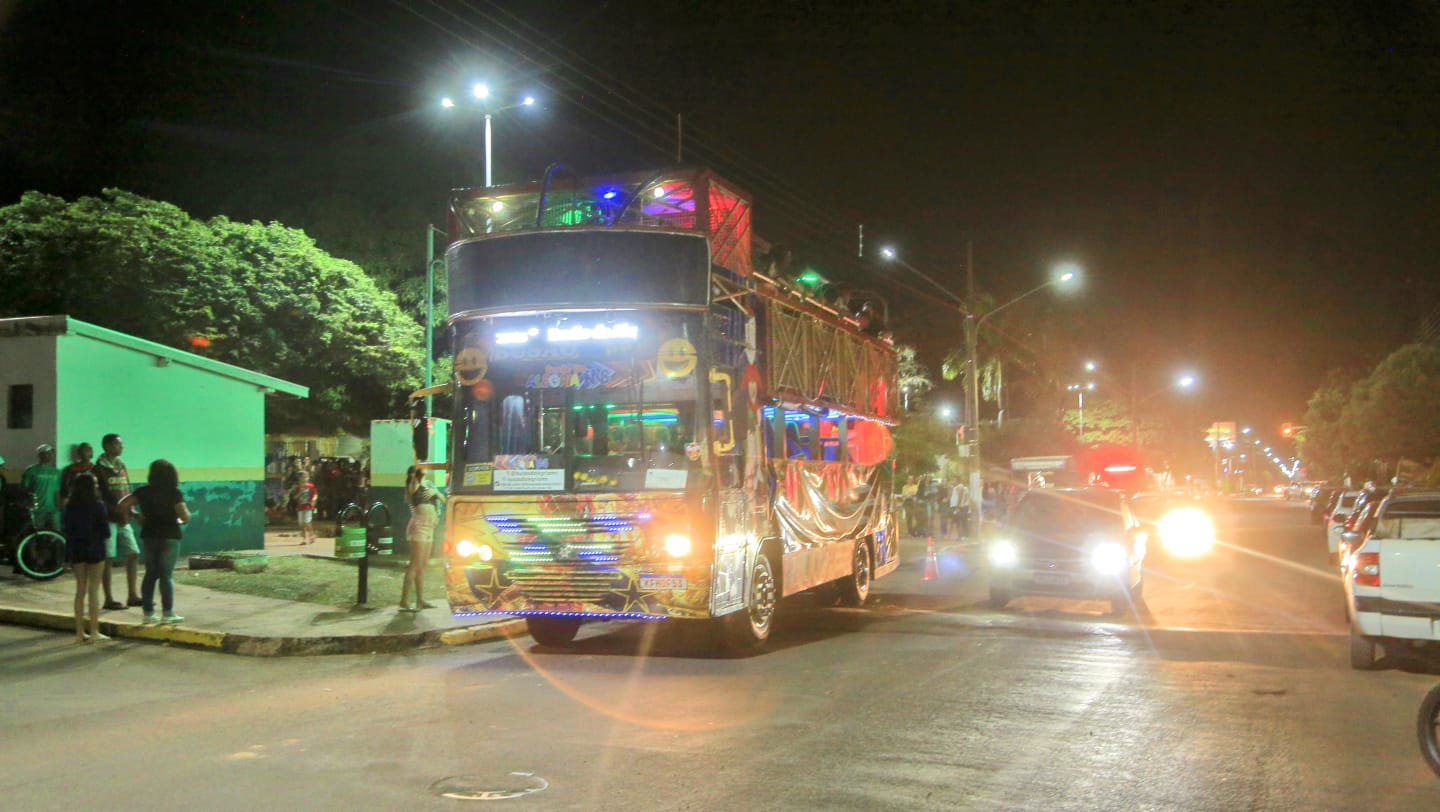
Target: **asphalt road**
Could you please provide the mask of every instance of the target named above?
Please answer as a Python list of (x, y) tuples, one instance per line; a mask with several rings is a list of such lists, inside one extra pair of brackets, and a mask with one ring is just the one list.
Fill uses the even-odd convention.
[(75, 647), (66, 635), (0, 627), (0, 796), (6, 809), (454, 809), (481, 797), (506, 797), (509, 809), (996, 809), (1319, 810), (1440, 808), (1440, 783), (1421, 762), (1414, 740), (1414, 711), (1440, 669), (1411, 659), (1371, 674), (1349, 670), (1338, 586), (1324, 564), (1324, 541), (1299, 507), (1268, 500), (1236, 504), (1223, 524), (1228, 553), (1202, 564), (1153, 563), (1146, 587), (1148, 611), (1110, 618), (1103, 604), (1024, 598), (1005, 611), (984, 609), (985, 573), (955, 550), (941, 554), (941, 579), (924, 582), (920, 555), (879, 583), (870, 608), (844, 611), (805, 597), (786, 602), (769, 651), (745, 658), (716, 659), (663, 623), (588, 627), (573, 651), (539, 650), (526, 639), (409, 655), (255, 659), (129, 643)]

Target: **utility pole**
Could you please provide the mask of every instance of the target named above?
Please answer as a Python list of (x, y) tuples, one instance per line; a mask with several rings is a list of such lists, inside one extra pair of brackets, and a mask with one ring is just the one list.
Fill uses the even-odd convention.
[(981, 471), (980, 413), (980, 398), (978, 388), (978, 332), (979, 324), (976, 314), (973, 251), (972, 243), (967, 240), (966, 270), (967, 274), (967, 311), (965, 324), (968, 360), (968, 406), (967, 411), (970, 472), (969, 482), (972, 522), (976, 539), (980, 538), (983, 521), (983, 487)]

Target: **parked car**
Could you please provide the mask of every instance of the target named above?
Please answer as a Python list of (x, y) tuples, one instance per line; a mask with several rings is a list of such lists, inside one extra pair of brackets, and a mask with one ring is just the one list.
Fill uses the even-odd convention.
[(1350, 664), (1355, 669), (1375, 668), (1377, 647), (1430, 644), (1440, 639), (1440, 491), (1393, 492), (1377, 505), (1372, 524), (1362, 532), (1347, 531), (1344, 541), (1354, 547), (1354, 552), (1346, 557), (1343, 580), (1350, 628)]
[(1312, 524), (1325, 524), (1327, 514), (1334, 502), (1336, 495), (1343, 490), (1340, 486), (1330, 485), (1324, 485), (1317, 489), (1310, 501), (1310, 513)]
[(1123, 494), (1112, 489), (1037, 489), (1027, 492), (1016, 505), (1004, 526), (998, 529), (988, 546), (990, 606), (1001, 609), (1014, 597), (1030, 594), (1057, 595), (1088, 599), (1109, 599), (1113, 613), (1121, 612), (1128, 606), (1142, 604), (1143, 574), (1147, 538)]
[(1331, 563), (1337, 562), (1340, 535), (1344, 530), (1344, 523), (1349, 517), (1362, 491), (1340, 491), (1327, 517), (1326, 533), (1328, 549)]

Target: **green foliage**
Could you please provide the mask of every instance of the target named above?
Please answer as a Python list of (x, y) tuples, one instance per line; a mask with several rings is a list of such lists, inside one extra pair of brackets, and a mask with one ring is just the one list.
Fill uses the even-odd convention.
[(1390, 467), (1406, 460), (1429, 463), (1440, 456), (1440, 348), (1432, 344), (1413, 344), (1401, 347), (1379, 363), (1369, 375), (1347, 386), (1338, 376), (1333, 376), (1310, 399), (1305, 418), (1306, 429), (1299, 443), (1300, 455), (1314, 474), (1333, 477), (1346, 472), (1368, 476), (1368, 467), (1378, 460)]
[[(382, 290), (356, 264), (327, 255), (304, 232), (277, 224), (239, 223), (222, 217), (198, 222), (175, 206), (114, 189), (73, 202), (30, 191), (18, 203), (0, 210), (0, 287), (9, 293), (0, 304), (0, 316), (63, 314), (308, 386), (311, 399), (275, 402), (269, 415), (280, 427), (361, 428), (372, 418), (401, 414), (404, 393), (418, 386), (423, 365), (421, 329), (397, 307), (394, 295)], [(196, 350), (191, 337), (208, 338), (210, 346)]]
[(931, 413), (917, 412), (911, 414), (894, 432), (895, 448), (894, 457), (899, 477), (928, 474), (935, 471), (937, 455), (956, 456), (955, 429)]
[(898, 373), (898, 384), (907, 408), (912, 408), (912, 404), (932, 389), (934, 385), (927, 369), (918, 359), (916, 350), (913, 346), (901, 344), (896, 346)]
[(1078, 450), (1074, 433), (1055, 420), (1043, 419), (1018, 418), (1007, 420), (999, 429), (991, 429), (981, 436), (982, 455), (987, 466), (994, 468), (1009, 468), (1010, 460), (1017, 457), (1063, 455), (1073, 454)]

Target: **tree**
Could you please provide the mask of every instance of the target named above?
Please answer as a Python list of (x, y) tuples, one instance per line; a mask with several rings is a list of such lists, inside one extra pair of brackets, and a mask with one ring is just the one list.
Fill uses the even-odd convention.
[(898, 384), (903, 401), (904, 408), (908, 410), (912, 408), (912, 400), (917, 400), (932, 389), (934, 384), (926, 367), (918, 360), (916, 349), (911, 345), (898, 344), (896, 348), (898, 371)]
[(1412, 344), (1401, 347), (1381, 362), (1369, 376), (1356, 385), (1352, 391), (1346, 421), (1354, 434), (1356, 444), (1368, 458), (1382, 459), (1394, 463), (1402, 459), (1428, 460), (1440, 455), (1440, 347), (1428, 344)]
[(1333, 372), (1309, 399), (1302, 423), (1308, 428), (1296, 440), (1297, 453), (1314, 477), (1337, 478), (1350, 470), (1355, 457), (1351, 448), (1350, 435), (1342, 422), (1353, 382), (1338, 372)]
[(356, 264), (327, 255), (304, 232), (277, 224), (239, 223), (221, 217), (199, 222), (175, 206), (109, 188), (99, 196), (69, 201), (36, 192), (26, 193), (18, 203), (0, 209), (0, 286), (9, 294), (0, 304), (0, 316), (64, 314), (305, 385), (312, 389), (309, 400), (280, 402), (271, 408), (271, 419), (284, 426), (361, 429), (371, 418), (401, 414), (404, 394), (418, 385), (423, 362), (420, 328), (398, 308), (394, 295), (382, 290)]

